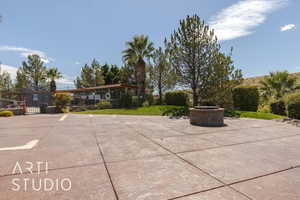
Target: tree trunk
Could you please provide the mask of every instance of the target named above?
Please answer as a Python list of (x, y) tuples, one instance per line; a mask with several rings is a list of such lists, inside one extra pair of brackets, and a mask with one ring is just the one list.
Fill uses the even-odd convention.
[(141, 57), (138, 62), (136, 67), (137, 67), (136, 69), (137, 73), (137, 77), (138, 97), (141, 98), (141, 97), (144, 98), (145, 94), (145, 81), (146, 77), (145, 68), (145, 63), (143, 59)]
[(196, 88), (192, 88), (193, 94), (193, 107), (197, 106), (198, 104), (198, 98), (197, 89)]

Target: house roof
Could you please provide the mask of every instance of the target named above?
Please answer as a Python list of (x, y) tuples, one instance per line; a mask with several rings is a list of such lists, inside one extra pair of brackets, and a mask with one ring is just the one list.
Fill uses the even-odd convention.
[(101, 89), (105, 89), (118, 88), (132, 88), (136, 89), (138, 87), (134, 85), (122, 84), (114, 84), (112, 85), (105, 85), (93, 87), (85, 88), (74, 89), (68, 90), (56, 90), (55, 93), (71, 93), (75, 92), (90, 91)]

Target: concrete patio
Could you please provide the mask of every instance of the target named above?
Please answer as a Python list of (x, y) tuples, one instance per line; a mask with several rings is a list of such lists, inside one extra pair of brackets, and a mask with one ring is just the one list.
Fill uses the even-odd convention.
[[(68, 115), (34, 115), (0, 119), (0, 199), (5, 200), (27, 200), (38, 199), (57, 200), (64, 199), (72, 200), (169, 200), (173, 199), (186, 200), (282, 200), (300, 200), (300, 128), (279, 122), (247, 119), (225, 119), (226, 127), (218, 128), (205, 128), (190, 125), (188, 120), (154, 116), (79, 115), (70, 114)], [(53, 180), (67, 178), (71, 179), (72, 187), (69, 191), (56, 190), (46, 191), (34, 191), (30, 186), (26, 192), (22, 184), (19, 191), (13, 191), (14, 186), (12, 182), (14, 178), (31, 180), (48, 178)], [(47, 162), (49, 171), (44, 167), (41, 171), (36, 165), (32, 165), (34, 172), (13, 173), (16, 163), (20, 164), (23, 170), (28, 163)], [(6, 151), (1, 148), (21, 146), (33, 140), (39, 140), (38, 144), (31, 149)]]

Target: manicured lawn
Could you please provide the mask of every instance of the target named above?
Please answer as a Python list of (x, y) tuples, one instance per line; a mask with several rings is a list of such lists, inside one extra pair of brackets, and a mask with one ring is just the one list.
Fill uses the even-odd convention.
[(269, 120), (276, 119), (285, 118), (285, 116), (276, 115), (271, 113), (253, 112), (245, 111), (235, 111), (236, 113), (240, 115), (241, 118), (249, 118), (260, 119)]
[(152, 106), (136, 108), (126, 109), (113, 109), (95, 110), (91, 110), (80, 112), (76, 112), (76, 114), (110, 114), (129, 115), (162, 115), (167, 109), (178, 108), (180, 107), (178, 106), (171, 106), (164, 105), (160, 106)]
[[(103, 114), (134, 115), (163, 115), (163, 113), (167, 110), (173, 109), (176, 108), (180, 108), (182, 107), (178, 106), (160, 105), (162, 106), (152, 106), (136, 108), (124, 109), (111, 109), (95, 110), (91, 110), (80, 112), (76, 112), (76, 114)], [(231, 116), (245, 118), (249, 118), (260, 119), (269, 120), (283, 118), (286, 116), (274, 115), (276, 114), (258, 112), (240, 111), (230, 111), (230, 114), (227, 113), (229, 112), (225, 112), (225, 116)]]

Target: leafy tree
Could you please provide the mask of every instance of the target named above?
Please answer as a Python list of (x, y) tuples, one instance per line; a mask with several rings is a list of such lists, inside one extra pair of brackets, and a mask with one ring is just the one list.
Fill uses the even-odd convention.
[(146, 64), (145, 59), (147, 58), (149, 59), (152, 55), (153, 50), (154, 52), (154, 46), (152, 42), (150, 42), (148, 37), (143, 35), (139, 35), (141, 36), (134, 36), (133, 40), (126, 43), (127, 47), (127, 49), (123, 51), (123, 58), (127, 65), (131, 66), (135, 66), (134, 67), (136, 75), (136, 79), (138, 90), (138, 96), (145, 96), (146, 78), (146, 68), (145, 70)]
[(128, 65), (124, 65), (126, 66), (121, 67), (120, 72), (120, 83), (127, 84), (128, 84), (136, 85), (136, 77), (134, 68)]
[(193, 98), (193, 104), (195, 107), (198, 103), (199, 94), (200, 95), (204, 94), (199, 90), (207, 87), (209, 83), (211, 68), (213, 64), (215, 55), (218, 53), (220, 48), (218, 44), (217, 39), (214, 34), (214, 31), (209, 29), (209, 26), (205, 25), (204, 21), (201, 21), (197, 15), (189, 16), (185, 19), (180, 21), (180, 25), (177, 31), (172, 34), (168, 47), (171, 53), (171, 62), (179, 78), (178, 82), (180, 86), (192, 88)]
[(50, 92), (55, 92), (56, 90), (56, 80), (61, 78), (63, 77), (61, 73), (60, 73), (56, 67), (55, 67), (48, 69), (47, 74), (47, 76), (50, 80)]
[(28, 61), (23, 61), (22, 66), (18, 71), (17, 74), (17, 84), (15, 84), (19, 87), (26, 88), (31, 88), (36, 90), (45, 89), (46, 85), (47, 77), (47, 70), (44, 64), (39, 55), (29, 55), (28, 57)]
[(87, 64), (84, 65), (81, 70), (81, 74), (79, 78), (78, 76), (75, 81), (75, 84), (77, 88), (82, 88), (93, 87), (103, 85), (105, 84), (105, 82), (102, 70), (101, 71), (101, 67), (98, 62), (94, 59), (91, 64), (91, 66), (90, 66)]
[(12, 81), (9, 73), (7, 72), (1, 72), (1, 66), (0, 69), (0, 90), (10, 90), (12, 87)]
[(161, 105), (162, 101), (162, 97), (164, 92), (168, 90), (173, 89), (175, 86), (177, 77), (173, 69), (169, 60), (170, 58), (168, 51), (164, 50), (161, 47), (155, 51), (153, 55), (153, 64), (150, 68), (150, 79), (151, 83), (150, 84), (158, 91), (159, 95), (159, 102)]
[(277, 72), (271, 72), (270, 75), (265, 77), (260, 83), (262, 85), (261, 90), (261, 94), (264, 100), (266, 101), (273, 98), (273, 99), (277, 100), (281, 98), (287, 94), (292, 92), (296, 90), (297, 88), (297, 78), (289, 75), (288, 71), (279, 71)]
[(217, 52), (214, 57), (214, 61), (209, 73), (209, 79), (206, 79), (207, 81), (206, 87), (199, 88), (202, 94), (201, 97), (206, 100), (218, 105), (228, 108), (233, 106), (232, 91), (233, 88), (242, 83), (243, 77), (242, 79), (242, 74), (241, 70), (235, 68), (232, 61), (231, 54), (228, 56), (220, 52)]
[(107, 85), (111, 84), (115, 84), (120, 83), (120, 70), (116, 65), (112, 65), (110, 66), (106, 64), (105, 67), (101, 68), (105, 70), (105, 73), (103, 74), (104, 76), (106, 86)]

